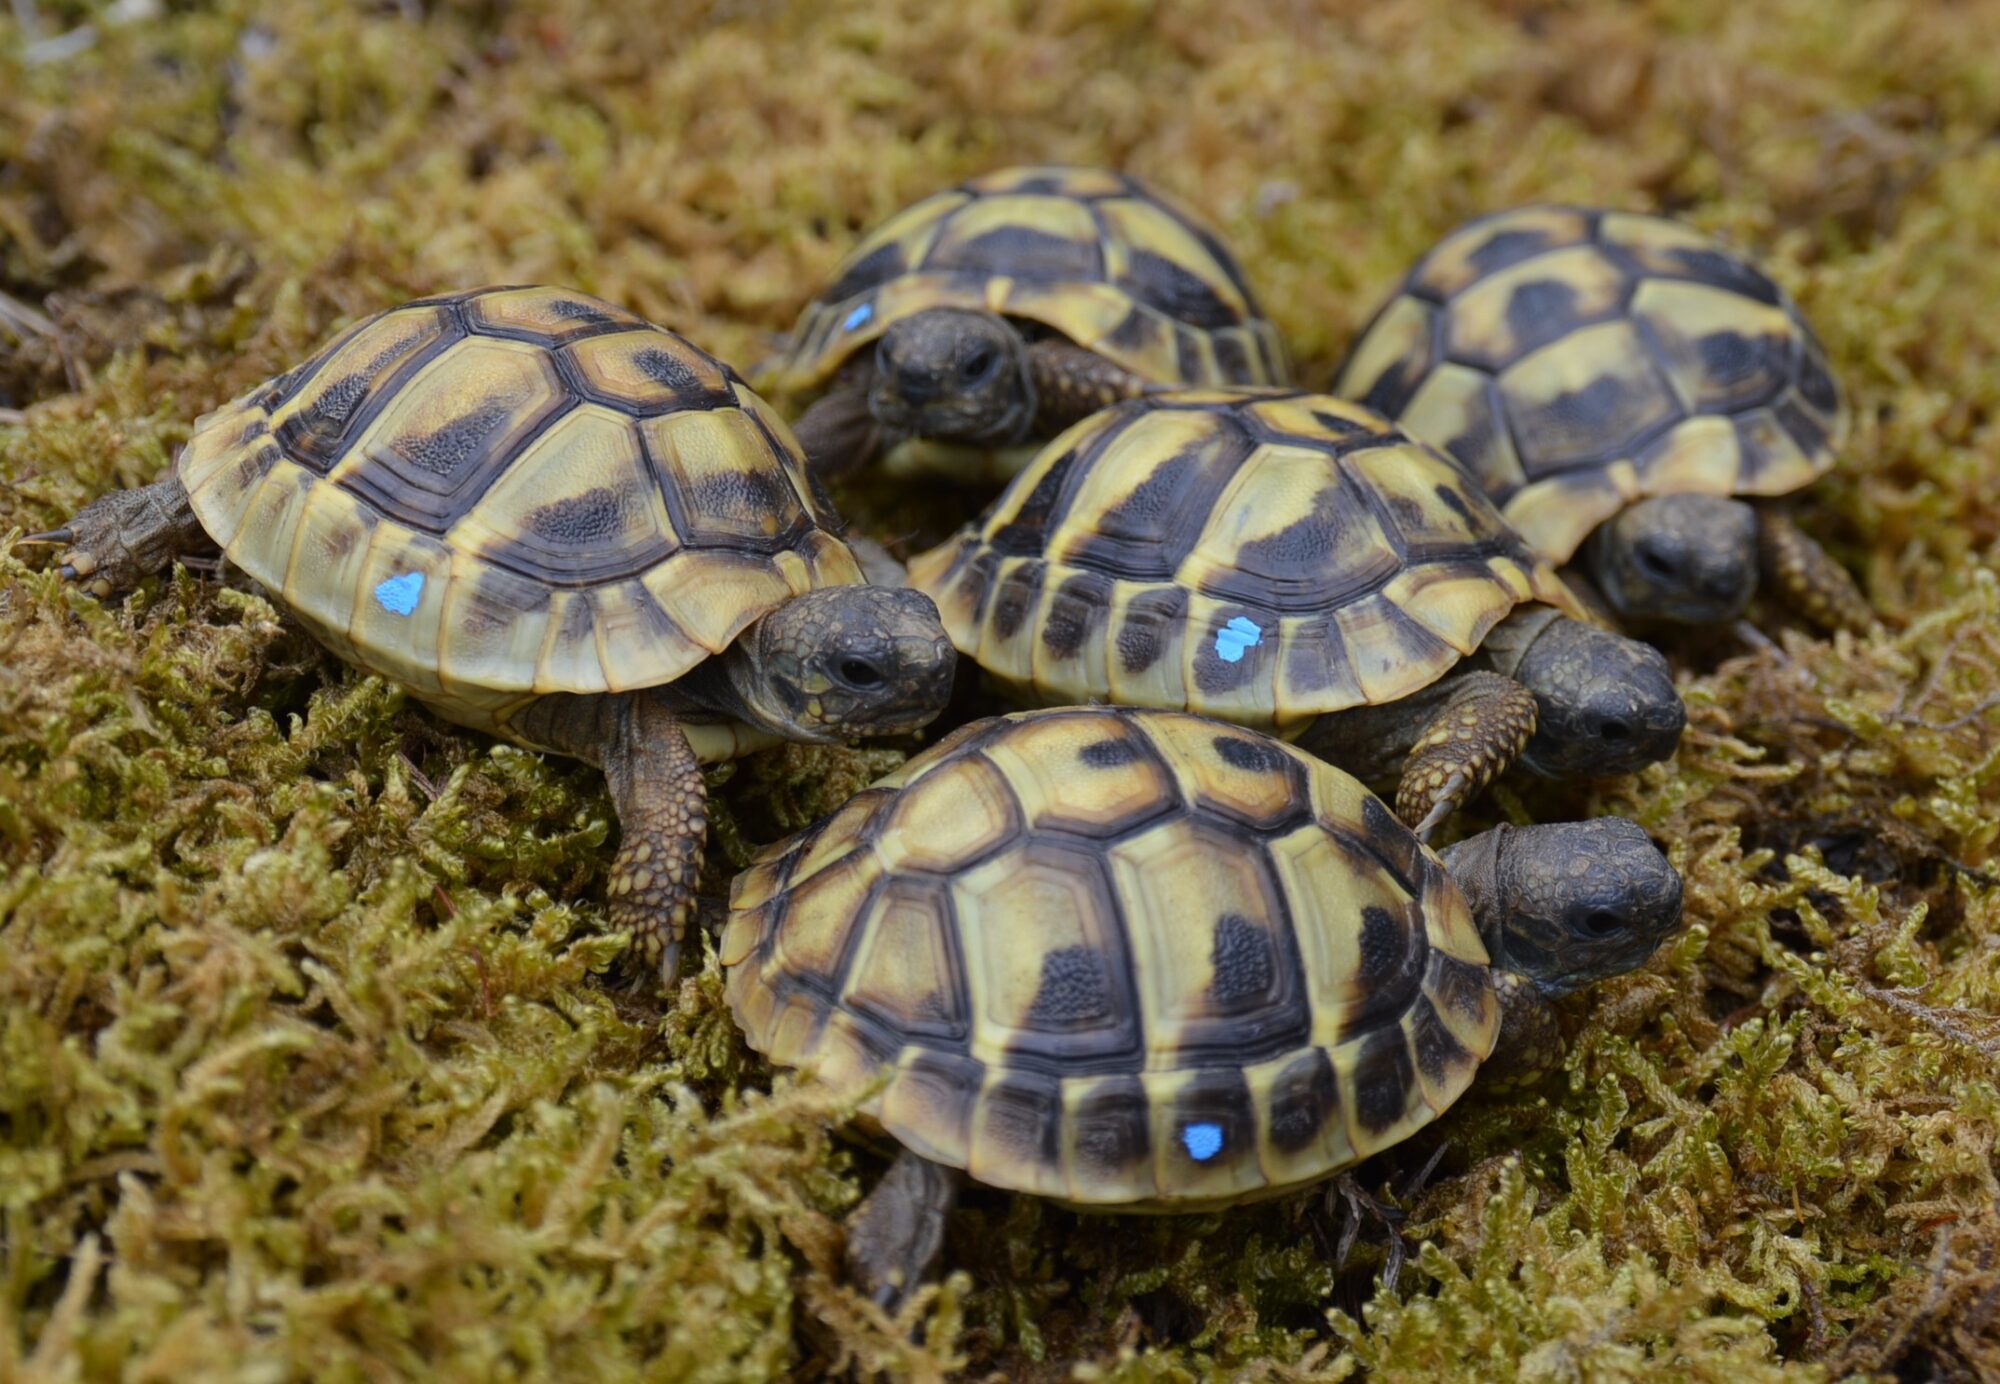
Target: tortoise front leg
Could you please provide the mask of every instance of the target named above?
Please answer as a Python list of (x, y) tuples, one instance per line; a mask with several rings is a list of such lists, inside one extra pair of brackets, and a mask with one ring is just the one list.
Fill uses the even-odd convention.
[(1524, 685), (1494, 672), (1481, 670), (1465, 673), (1416, 739), (1404, 764), (1396, 799), (1396, 811), (1422, 839), (1501, 773), (1522, 753), (1535, 732), (1538, 716), (1536, 699)]
[(621, 838), (608, 883), (608, 907), (613, 927), (631, 931), (643, 961), (657, 968), (663, 985), (673, 986), (695, 905), (695, 888), (707, 829), (705, 787), (698, 760), (675, 714), (658, 699), (641, 694), (624, 700), (622, 714), (613, 716), (601, 760), (620, 824)]
[(807, 458), (809, 469), (816, 479), (833, 479), (852, 471), (874, 459), (887, 447), (886, 431), (871, 413), (869, 401), (872, 367), (859, 363), (851, 365), (837, 375), (830, 389), (795, 421), (792, 428)]
[(177, 557), (215, 551), (215, 546), (197, 520), (179, 478), (171, 476), (153, 485), (109, 493), (87, 505), (61, 529), (31, 535), (23, 541), (69, 545), (61, 572), (64, 579), (82, 581), (100, 600), (132, 586), (147, 574), (167, 568)]
[(847, 1257), (850, 1275), (859, 1289), (885, 1310), (894, 1311), (909, 1292), (933, 1274), (942, 1252), (946, 1219), (956, 1200), (959, 1179), (951, 1171), (904, 1148), (880, 1182), (847, 1219)]
[(1759, 557), (1763, 580), (1813, 623), (1823, 629), (1865, 632), (1877, 618), (1850, 574), (1814, 540), (1797, 527), (1781, 507), (1766, 504), (1757, 507)]
[(1051, 437), (1101, 409), (1145, 393), (1150, 387), (1148, 380), (1094, 353), (1065, 340), (1050, 338), (1035, 342), (1027, 351), (1029, 377), (1035, 391), (1037, 410), (1032, 432), (1037, 438)]
[(527, 743), (583, 760), (604, 771), (622, 834), (608, 883), (608, 910), (613, 927), (631, 932), (640, 958), (657, 969), (664, 985), (672, 986), (697, 903), (695, 889), (707, 828), (705, 790), (700, 763), (676, 714), (657, 693), (642, 692), (621, 696), (548, 695), (530, 704), (510, 722), (510, 731)]
[(1563, 1059), (1565, 1045), (1553, 1005), (1545, 998), (1532, 980), (1516, 972), (1497, 970), (1492, 973), (1500, 1006), (1500, 1023), (1495, 1048), (1482, 1068), (1481, 1081), (1488, 1091), (1528, 1085), (1553, 1070)]

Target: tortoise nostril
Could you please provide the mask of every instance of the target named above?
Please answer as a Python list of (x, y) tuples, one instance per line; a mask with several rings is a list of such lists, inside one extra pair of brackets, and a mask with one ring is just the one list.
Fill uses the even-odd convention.
[(1633, 731), (1629, 723), (1622, 718), (1614, 717), (1607, 717), (1600, 721), (1597, 732), (1600, 739), (1611, 741), (1623, 741), (1632, 737)]

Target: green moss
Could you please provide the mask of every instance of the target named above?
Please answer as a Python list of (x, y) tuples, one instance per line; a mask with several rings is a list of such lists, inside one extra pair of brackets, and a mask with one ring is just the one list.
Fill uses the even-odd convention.
[[(324, 656), (261, 595), (182, 573), (107, 609), (60, 588), (28, 547), (0, 560), (0, 1372), (37, 1377), (769, 1377), (837, 1373), (1142, 1379), (1972, 1377), (2000, 1372), (1992, 1299), (1999, 1040), (2000, 480), (2000, 146), (2000, 5), (1850, 0), (1385, 3), (1359, 7), (1080, 0), (657, 6), (577, 0), (368, 6), (229, 0), (123, 21), (133, 7), (36, 0), (0, 23), (0, 529), (39, 530), (107, 487), (155, 479), (198, 414), (294, 362), (337, 325), (412, 295), (487, 281), (558, 280), (613, 297), (750, 366), (865, 226), (945, 182), (1026, 157), (1116, 163), (1159, 181), (1221, 224), (1314, 381), (1412, 256), (1466, 214), (1537, 197), (1672, 208), (1757, 250), (1807, 308), (1857, 406), (1843, 467), (1798, 506), (1893, 620), (1871, 639), (1780, 637), (1782, 654), (1681, 648), (1692, 727), (1677, 761), (1596, 791), (1528, 786), (1498, 796), (1510, 814), (1631, 813), (1670, 846), (1687, 877), (1690, 929), (1646, 970), (1572, 1002), (1565, 1071), (1525, 1093), (1474, 1099), (1358, 1176), (1405, 1208), (1414, 1255), (1389, 1289), (1382, 1232), (1366, 1225), (1343, 1264), (1344, 1203), (1319, 1192), (1203, 1218), (1104, 1220), (975, 1190), (951, 1225), (953, 1277), (891, 1323), (840, 1286), (838, 1220), (880, 1168), (820, 1092), (770, 1077), (729, 1025), (712, 952), (667, 1008), (624, 982), (600, 901), (610, 815), (598, 775), (460, 733)], [(894, 748), (788, 749), (717, 770), (707, 887), (900, 760)], [(862, 485), (842, 499), (885, 542), (922, 541), (950, 521), (951, 498)], [(29, 62), (21, 12), (51, 35), (91, 21), (95, 42), (61, 61)]]

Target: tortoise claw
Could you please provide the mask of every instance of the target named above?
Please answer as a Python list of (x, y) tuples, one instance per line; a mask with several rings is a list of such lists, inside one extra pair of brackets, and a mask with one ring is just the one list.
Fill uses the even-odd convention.
[(1431, 835), (1454, 811), (1471, 786), (1467, 775), (1462, 771), (1455, 771), (1440, 791), (1437, 799), (1421, 820), (1411, 828), (1420, 841), (1428, 842)]
[(67, 527), (23, 536), (16, 542), (30, 544), (67, 545), (75, 543), (74, 529)]

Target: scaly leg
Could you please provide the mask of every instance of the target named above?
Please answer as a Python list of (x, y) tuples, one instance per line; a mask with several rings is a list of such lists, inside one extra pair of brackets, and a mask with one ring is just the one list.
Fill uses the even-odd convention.
[(1496, 970), (1493, 975), (1501, 1010), (1498, 1036), (1494, 1050), (1481, 1069), (1480, 1084), (1489, 1091), (1529, 1085), (1554, 1069), (1562, 1061), (1565, 1045), (1553, 1006), (1542, 996), (1531, 979), (1515, 972)]
[(663, 986), (673, 986), (696, 905), (695, 888), (707, 827), (704, 784), (699, 763), (675, 715), (656, 699), (640, 695), (626, 699), (621, 713), (610, 718), (610, 732), (601, 757), (622, 833), (607, 887), (612, 926), (631, 931), (641, 959), (658, 970)]
[(613, 926), (632, 933), (637, 957), (657, 969), (664, 985), (672, 986), (697, 906), (695, 890), (707, 827), (705, 793), (700, 763), (675, 712), (657, 692), (640, 692), (626, 695), (548, 695), (529, 704), (509, 722), (509, 732), (524, 743), (573, 757), (604, 770), (619, 822), (621, 838), (608, 881), (608, 910)]
[(1093, 413), (1148, 391), (1148, 381), (1103, 357), (1065, 340), (1050, 338), (1035, 342), (1027, 351), (1030, 378), (1036, 392), (1037, 411), (1032, 434), (1039, 438), (1051, 437)]
[(1465, 674), (1416, 740), (1405, 763), (1396, 798), (1396, 811), (1422, 839), (1502, 772), (1521, 754), (1537, 728), (1537, 706), (1533, 694), (1519, 683), (1494, 672), (1482, 670)]
[(65, 579), (79, 581), (101, 600), (136, 584), (142, 577), (167, 567), (179, 556), (214, 551), (215, 547), (196, 518), (178, 477), (171, 476), (153, 485), (112, 492), (85, 506), (61, 529), (28, 536), (24, 541), (69, 545), (61, 572)]
[(932, 1274), (942, 1253), (946, 1219), (957, 1197), (957, 1177), (950, 1170), (903, 1149), (884, 1177), (847, 1220), (847, 1262), (856, 1285), (878, 1305), (892, 1312), (908, 1293)]
[(1815, 541), (1798, 528), (1780, 507), (1761, 504), (1757, 509), (1760, 565), (1764, 581), (1817, 626), (1829, 630), (1866, 631), (1877, 618), (1850, 574)]
[(889, 438), (868, 407), (872, 370), (851, 365), (836, 377), (831, 387), (793, 423), (793, 430), (808, 460), (808, 467), (815, 478), (830, 479), (845, 475), (874, 459), (886, 448)]

